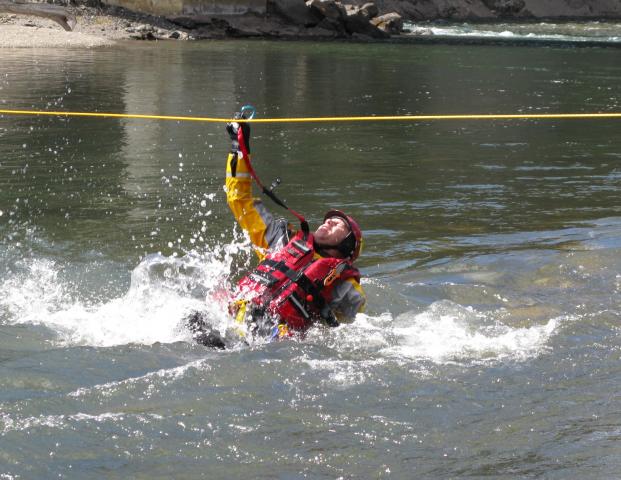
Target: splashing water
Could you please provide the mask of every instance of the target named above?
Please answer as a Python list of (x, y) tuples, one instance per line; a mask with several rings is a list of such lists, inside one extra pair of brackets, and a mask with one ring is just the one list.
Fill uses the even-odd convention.
[[(242, 251), (249, 252), (248, 244), (232, 243), (201, 254), (193, 251), (182, 257), (153, 254), (145, 257), (132, 272), (130, 286), (126, 294), (108, 301), (93, 304), (71, 297), (68, 284), (60, 280), (61, 265), (46, 259), (23, 260), (21, 270), (4, 280), (0, 287), (4, 294), (0, 302), (0, 311), (8, 324), (33, 324), (45, 326), (55, 332), (62, 343), (77, 345), (110, 346), (134, 343), (148, 345), (159, 342), (191, 341), (191, 335), (181, 321), (192, 310), (202, 311), (212, 320), (213, 326), (224, 332), (231, 322), (227, 309), (231, 285), (230, 278), (233, 259)], [(325, 339), (335, 348), (401, 360), (426, 360), (442, 364), (474, 359), (480, 361), (509, 358), (521, 360), (537, 355), (544, 350), (547, 341), (560, 324), (562, 318), (554, 318), (543, 324), (517, 328), (490, 320), (490, 315), (449, 301), (437, 301), (421, 312), (407, 312), (394, 318), (389, 312), (373, 316), (360, 313), (355, 322), (332, 331), (319, 329), (309, 332), (309, 340)]]
[(0, 300), (0, 312), (6, 324), (32, 324), (45, 326), (57, 334), (61, 342), (76, 345), (109, 346), (133, 343), (146, 344), (161, 342), (190, 341), (190, 333), (183, 326), (181, 321), (191, 310), (200, 310), (207, 313), (217, 327), (229, 321), (226, 311), (233, 259), (240, 252), (250, 250), (247, 244), (233, 243), (202, 253), (193, 251), (182, 257), (153, 254), (145, 257), (132, 272), (130, 286), (126, 294), (103, 302), (92, 304), (80, 298), (72, 298), (70, 284), (60, 279), (62, 266), (51, 260), (35, 258), (20, 261), (18, 272), (9, 276), (0, 285), (0, 290), (3, 294)]
[[(548, 341), (567, 317), (550, 318), (546, 323), (515, 327), (495, 320), (499, 312), (479, 312), (471, 307), (465, 307), (451, 301), (444, 300), (435, 302), (420, 312), (406, 312), (395, 317), (388, 312), (375, 316), (359, 314), (353, 324), (343, 325), (327, 335), (318, 330), (312, 332), (307, 338), (342, 352), (347, 351), (361, 367), (366, 362), (381, 359), (407, 362), (428, 361), (437, 364), (455, 364), (514, 360), (521, 361), (535, 357), (546, 351)], [(344, 367), (333, 361), (306, 361), (314, 367), (334, 371), (337, 376)], [(344, 365), (351, 361), (345, 360)]]
[(419, 358), (430, 360), (436, 363), (451, 363), (474, 359), (480, 361), (509, 358), (520, 360), (535, 356), (544, 349), (547, 341), (559, 325), (560, 318), (550, 319), (546, 324), (517, 328), (490, 321), (489, 314), (482, 314), (471, 308), (466, 308), (449, 301), (439, 301), (434, 303), (425, 311), (417, 314), (406, 313), (396, 318), (392, 333), (396, 338), (396, 344), (383, 350), (386, 355), (412, 359)]

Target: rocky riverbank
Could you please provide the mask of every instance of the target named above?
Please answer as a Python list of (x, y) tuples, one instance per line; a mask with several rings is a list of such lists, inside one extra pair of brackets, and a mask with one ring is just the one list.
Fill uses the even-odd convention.
[(166, 18), (137, 13), (121, 8), (102, 5), (96, 8), (83, 5), (76, 7), (67, 7), (68, 11), (77, 18), (73, 32), (66, 32), (50, 19), (29, 16), (0, 14), (0, 47), (59, 46), (72, 46), (81, 45), (89, 47), (111, 44), (119, 40), (187, 40), (260, 37), (265, 38), (304, 39), (347, 39), (370, 40), (385, 39), (400, 33), (403, 25), (401, 17), (396, 14), (382, 15), (376, 5), (368, 2), (360, 5), (343, 4), (332, 0), (311, 0), (307, 1), (272, 0), (267, 15), (249, 14), (232, 16), (181, 16)]
[[(395, 11), (407, 21), (488, 21), (513, 20), (524, 21), (547, 20), (559, 21), (576, 20), (580, 21), (597, 20), (614, 20), (621, 19), (621, 1), (617, 0), (376, 0), (381, 12)], [(353, 4), (361, 4), (369, 0), (347, 0)]]
[[(479, 21), (552, 19), (559, 20), (579, 19), (584, 20), (621, 18), (621, 2), (617, 0), (599, 0), (595, 2), (587, 0), (523, 0), (376, 0), (376, 4), (363, 0), (349, 0), (345, 3), (329, 0), (268, 0), (266, 15), (250, 14), (231, 16), (181, 16), (166, 18), (139, 13), (89, 0), (88, 4), (98, 4), (97, 8), (85, 5), (66, 7), (78, 20), (73, 32), (66, 32), (51, 20), (28, 16), (0, 14), (0, 47), (84, 46), (89, 47), (108, 45), (120, 40), (183, 40), (229, 38), (336, 39), (351, 39), (365, 41), (385, 40), (403, 34), (403, 21)], [(78, 0), (72, 3), (85, 3)]]

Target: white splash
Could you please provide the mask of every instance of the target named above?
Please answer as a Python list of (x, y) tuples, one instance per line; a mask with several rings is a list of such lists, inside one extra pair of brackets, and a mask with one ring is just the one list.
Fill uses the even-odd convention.
[(465, 361), (484, 361), (506, 359), (523, 360), (537, 356), (545, 349), (546, 343), (557, 328), (561, 319), (554, 318), (543, 324), (517, 328), (490, 320), (488, 316), (477, 312), (471, 308), (466, 308), (448, 301), (442, 301), (432, 304), (426, 311), (417, 314), (407, 313), (396, 318), (391, 333), (395, 338), (395, 344), (382, 350), (384, 354), (401, 358), (430, 360), (436, 363), (451, 363)]
[(233, 259), (240, 251), (248, 249), (246, 244), (229, 244), (201, 254), (192, 251), (183, 257), (166, 257), (160, 254), (154, 254), (144, 258), (131, 274), (131, 283), (126, 295), (93, 305), (69, 295), (69, 285), (60, 280), (62, 267), (50, 260), (40, 259), (22, 260), (20, 272), (11, 275), (0, 283), (0, 315), (4, 322), (12, 324), (34, 324), (46, 326), (57, 333), (61, 342), (80, 345), (109, 346), (133, 343), (146, 344), (161, 342), (190, 341), (190, 332), (181, 326), (182, 320), (191, 310), (203, 311), (213, 320), (214, 326), (219, 327), (228, 321), (227, 308), (230, 272)]
[[(247, 243), (226, 245), (202, 254), (190, 253), (182, 257), (165, 257), (157, 253), (147, 257), (132, 271), (130, 287), (125, 295), (93, 305), (74, 298), (68, 293), (72, 289), (61, 278), (62, 267), (52, 261), (43, 259), (23, 260), (20, 271), (7, 277), (0, 285), (0, 317), (5, 323), (43, 325), (54, 331), (62, 342), (73, 345), (112, 346), (132, 343), (149, 345), (158, 342), (191, 341), (191, 334), (182, 324), (182, 319), (192, 310), (204, 311), (215, 326), (223, 332), (230, 323), (227, 307), (231, 286), (229, 281), (233, 258), (249, 248)], [(359, 315), (354, 323), (327, 332), (322, 329), (311, 329), (306, 340), (374, 359), (403, 361), (424, 360), (436, 363), (473, 362), (509, 359), (522, 360), (537, 356), (543, 351), (562, 319), (554, 318), (543, 324), (517, 327), (495, 321), (490, 315), (447, 301), (438, 301), (421, 312), (402, 314), (395, 318), (389, 313), (378, 315)], [(339, 384), (354, 384), (362, 380), (353, 364), (333, 364), (332, 382)], [(372, 370), (375, 364), (364, 365), (366, 371)], [(115, 388), (111, 385), (105, 385), (103, 390)]]
[[(63, 287), (58, 281), (58, 269), (53, 261), (38, 259), (24, 260), (25, 272), (8, 276), (0, 285), (0, 310), (10, 319), (10, 323), (39, 323), (33, 320), (49, 315), (51, 311), (62, 308), (66, 294)], [(21, 317), (25, 322), (15, 320)]]
[(130, 418), (144, 424), (148, 424), (153, 420), (162, 420), (162, 416), (155, 414), (115, 413), (110, 412), (102, 413), (97, 415), (81, 413), (66, 415), (46, 415), (26, 417), (13, 417), (7, 414), (0, 414), (0, 433), (5, 434), (14, 431), (24, 431), (37, 428), (62, 429), (69, 428), (76, 423), (87, 422), (101, 423), (110, 422), (115, 425), (122, 424), (125, 420)]
[(103, 396), (110, 396), (120, 389), (140, 384), (144, 384), (146, 388), (152, 385), (153, 380), (158, 379), (164, 385), (181, 378), (191, 369), (204, 370), (210, 370), (211, 366), (203, 359), (179, 366), (148, 373), (138, 377), (133, 377), (121, 380), (95, 385), (91, 387), (82, 387), (67, 394), (71, 397), (82, 397), (91, 395), (97, 393)]

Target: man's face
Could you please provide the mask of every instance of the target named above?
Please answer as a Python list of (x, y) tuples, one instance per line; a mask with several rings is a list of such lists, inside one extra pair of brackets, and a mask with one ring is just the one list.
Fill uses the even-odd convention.
[(337, 216), (333, 216), (328, 218), (325, 222), (318, 227), (314, 234), (316, 242), (321, 245), (330, 246), (335, 246), (341, 243), (347, 236), (350, 232), (349, 224), (342, 218)]

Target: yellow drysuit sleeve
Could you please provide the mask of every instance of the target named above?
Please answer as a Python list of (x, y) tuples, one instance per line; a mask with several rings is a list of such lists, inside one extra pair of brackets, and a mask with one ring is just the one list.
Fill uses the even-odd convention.
[(227, 198), (227, 202), (235, 218), (243, 230), (247, 232), (258, 256), (261, 261), (268, 250), (275, 250), (284, 246), (287, 242), (287, 223), (285, 219), (276, 219), (268, 210), (260, 199), (252, 197), (252, 180), (248, 166), (247, 160), (237, 153), (230, 153), (227, 158), (226, 181), (225, 187)]

